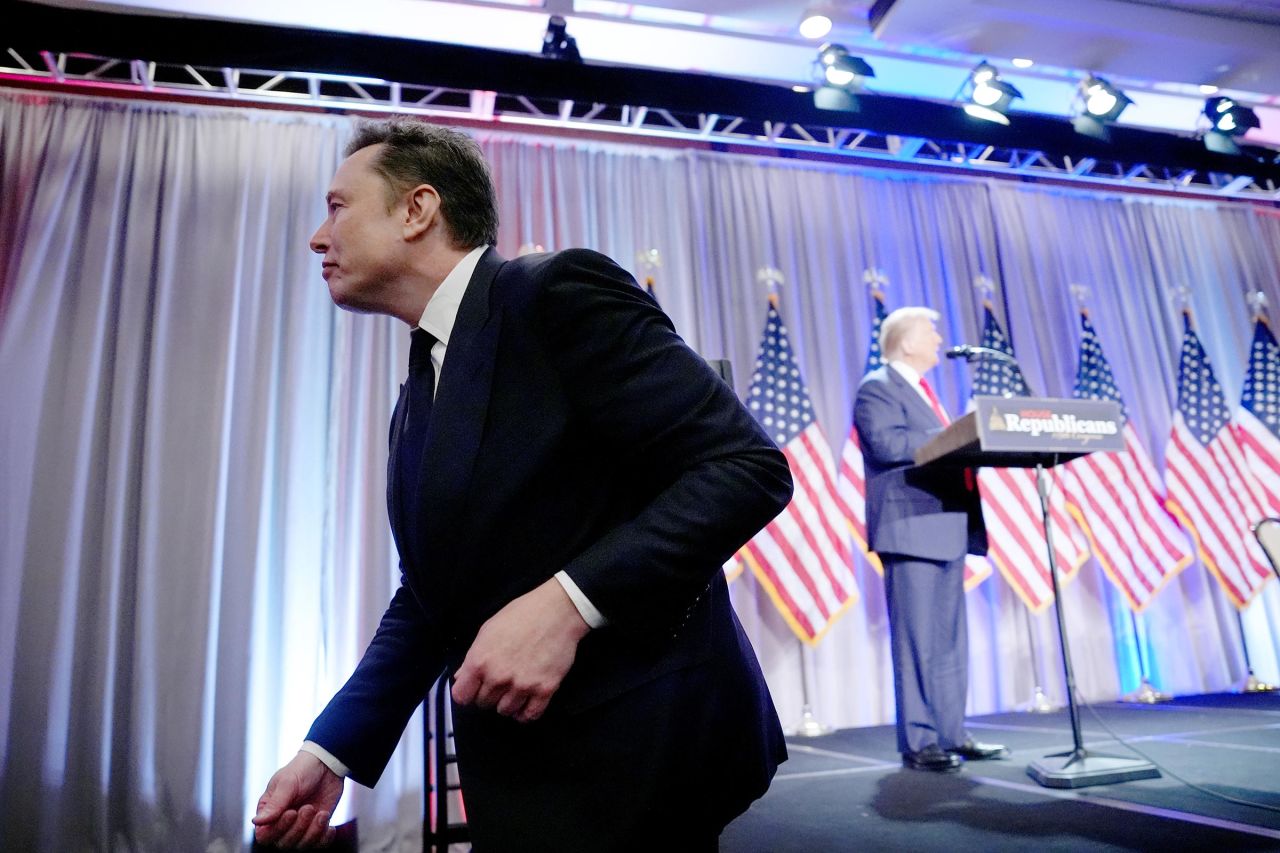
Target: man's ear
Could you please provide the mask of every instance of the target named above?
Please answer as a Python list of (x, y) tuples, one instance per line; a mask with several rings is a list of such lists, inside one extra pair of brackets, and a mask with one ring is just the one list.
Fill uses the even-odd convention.
[(441, 199), (435, 188), (428, 184), (421, 184), (409, 191), (405, 198), (403, 229), (405, 238), (411, 240), (423, 236), (441, 217)]

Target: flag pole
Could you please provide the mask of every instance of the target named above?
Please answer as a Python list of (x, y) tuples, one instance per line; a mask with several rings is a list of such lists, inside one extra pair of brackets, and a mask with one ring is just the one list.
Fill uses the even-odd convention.
[(807, 658), (810, 650), (797, 638), (800, 652), (800, 672), (802, 691), (802, 707), (800, 723), (793, 729), (789, 730), (785, 733), (792, 736), (807, 737), (814, 737), (826, 734), (832, 731), (831, 727), (822, 723), (813, 712), (809, 694)]
[(1238, 687), (1237, 692), (1246, 693), (1272, 692), (1278, 690), (1277, 686), (1269, 684), (1258, 679), (1255, 675), (1251, 664), (1241, 610), (1236, 609), (1237, 624), (1240, 632), (1241, 646), (1246, 665), (1247, 675), (1243, 682)]
[(1124, 696), (1121, 701), (1130, 703), (1155, 704), (1170, 701), (1173, 697), (1156, 689), (1149, 680), (1149, 672), (1143, 647), (1146, 639), (1145, 622), (1138, 619), (1138, 615), (1130, 608), (1131, 624), (1133, 631), (1141, 678), (1140, 686), (1134, 691)]
[(1058, 710), (1059, 706), (1055, 706), (1048, 697), (1043, 687), (1044, 682), (1041, 672), (1037, 643), (1035, 638), (1030, 608), (1024, 606), (1023, 610), (1026, 629), (1030, 647), (1033, 678), (1035, 684), (1031, 700), (1024, 706), (1029, 713), (1050, 713)]

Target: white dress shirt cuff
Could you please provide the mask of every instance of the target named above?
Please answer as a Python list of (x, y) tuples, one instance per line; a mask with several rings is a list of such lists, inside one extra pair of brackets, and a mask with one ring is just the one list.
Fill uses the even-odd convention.
[(593, 630), (607, 625), (607, 620), (585, 595), (565, 571), (561, 570), (554, 575), (555, 579), (559, 582), (585, 622)]
[(331, 771), (341, 778), (346, 778), (349, 774), (349, 768), (316, 742), (304, 741), (300, 750), (312, 754), (328, 767)]

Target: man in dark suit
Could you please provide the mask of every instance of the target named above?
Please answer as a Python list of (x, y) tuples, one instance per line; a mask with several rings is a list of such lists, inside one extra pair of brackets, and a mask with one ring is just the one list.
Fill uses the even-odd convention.
[(854, 419), (864, 458), (867, 482), (867, 522), (869, 545), (880, 557), (884, 566), (894, 676), (898, 745), (905, 767), (943, 771), (958, 769), (964, 761), (1007, 756), (1005, 747), (978, 743), (966, 734), (963, 720), (967, 691), (968, 648), (963, 582), (965, 553), (984, 554), (987, 547), (978, 494), (960, 468), (914, 467), (915, 452), (946, 425), (949, 419), (924, 374), (936, 365), (942, 339), (936, 329), (937, 312), (927, 308), (910, 307), (894, 310), (881, 325), (881, 347), (887, 364), (865, 375), (856, 397)]
[(785, 751), (778, 720), (753, 652), (731, 609), (721, 566), (733, 552), (786, 505), (792, 491), (787, 463), (725, 383), (675, 334), (670, 322), (627, 273), (603, 256), (583, 249), (504, 260), (492, 250), (497, 224), (492, 181), (478, 146), (462, 133), (399, 118), (360, 129), (330, 187), (328, 217), (311, 239), (335, 303), (350, 310), (391, 314), (412, 328), (409, 377), (392, 418), (388, 503), (403, 579), (356, 671), (316, 720), (300, 753), (270, 780), (254, 819), (258, 840), (293, 847), (323, 842), (346, 775), (365, 785), (376, 784), (410, 715), (443, 670), (453, 673), (454, 726), (471, 836), (477, 851), (609, 851), (672, 846), (713, 850), (721, 828), (765, 791)]

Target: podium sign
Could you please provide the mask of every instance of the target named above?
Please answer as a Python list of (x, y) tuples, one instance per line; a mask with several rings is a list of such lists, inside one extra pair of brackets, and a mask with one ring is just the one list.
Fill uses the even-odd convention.
[(998, 467), (1034, 467), (1038, 464), (1052, 466), (1089, 453), (1124, 450), (1123, 425), (1119, 404), (1110, 401), (1050, 398), (981, 396), (974, 398), (975, 408), (954, 422), (918, 450), (914, 459), (917, 465), (933, 464)]

